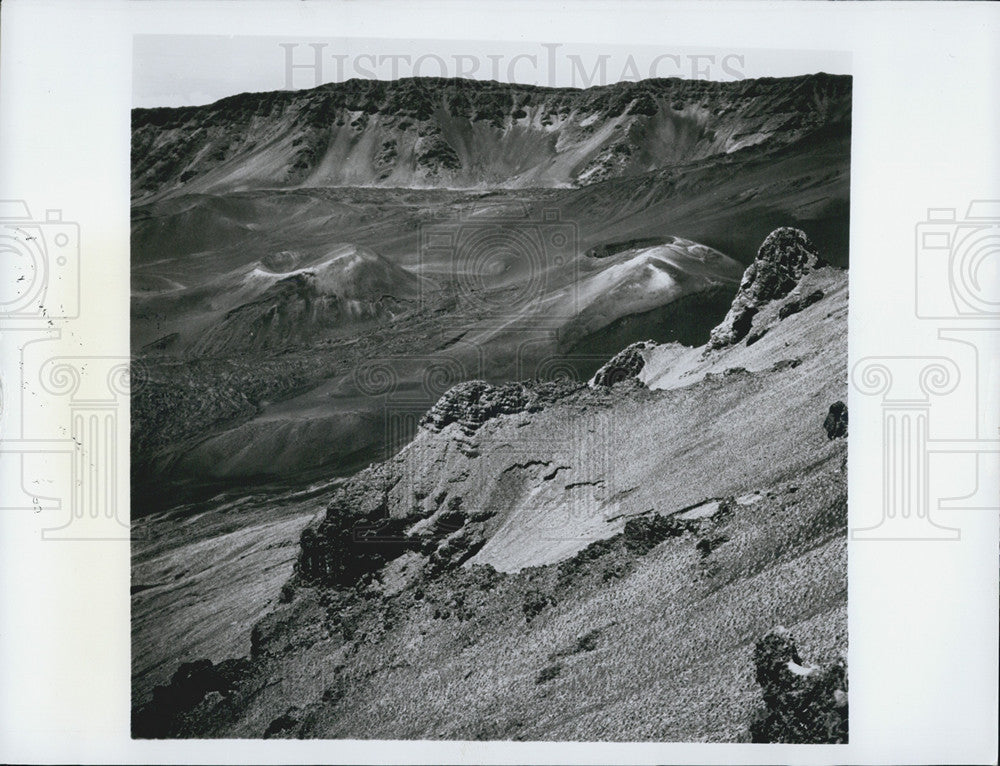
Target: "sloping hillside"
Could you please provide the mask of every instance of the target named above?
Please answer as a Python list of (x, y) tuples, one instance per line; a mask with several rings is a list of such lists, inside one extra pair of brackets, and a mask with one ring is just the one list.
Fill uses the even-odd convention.
[[(346, 467), (384, 457), (386, 394), (419, 415), (450, 385), (476, 376), (494, 380), (567, 374), (585, 380), (609, 354), (640, 336), (698, 344), (724, 313), (741, 271), (739, 264), (716, 250), (671, 236), (657, 245), (629, 249), (600, 259), (573, 254), (532, 263), (521, 250), (495, 252), (488, 262), (425, 259), (418, 270), (401, 266), (364, 247), (344, 245), (269, 252), (239, 251), (207, 279), (192, 276), (176, 266), (176, 285), (137, 291), (133, 299), (133, 339), (145, 347), (147, 358), (165, 360), (149, 370), (147, 384), (133, 399), (134, 462), (150, 460), (157, 477), (240, 480), (250, 477), (297, 478), (325, 467)], [(364, 384), (368, 368), (388, 377), (384, 389)], [(512, 224), (480, 228), (496, 240)], [(444, 373), (445, 386), (432, 382)]]
[(423, 188), (517, 188), (585, 185), (611, 178), (631, 177), (762, 144), (772, 149), (792, 143), (820, 127), (850, 120), (850, 77), (817, 74), (800, 77), (719, 82), (675, 79), (643, 80), (581, 90), (434, 78), (387, 81), (353, 80), (306, 90), (237, 95), (203, 107), (135, 109), (132, 116), (132, 188), (135, 201), (187, 193), (218, 193), (265, 188), (368, 186)]
[[(413, 432), (398, 434), (386, 420), (387, 406), (417, 419), (451, 385), (468, 379), (585, 378), (620, 348), (642, 339), (700, 345), (727, 310), (743, 264), (752, 261), (758, 243), (778, 224), (806, 229), (833, 264), (847, 266), (850, 171), (850, 78), (821, 75), (724, 83), (659, 79), (577, 91), (438, 79), (342, 83), (305, 91), (240, 95), (205, 107), (133, 112), (132, 300), (130, 333), (142, 381), (132, 395), (133, 509), (138, 515), (162, 506), (163, 498), (198, 499), (227, 487), (274, 481), (300, 483), (348, 473), (393, 453)], [(449, 248), (427, 247), (435, 229), (452, 237)], [(385, 376), (386, 385), (364, 385), (372, 370)]]
[[(428, 413), (416, 438), (394, 458), (366, 469), (336, 488), (327, 509), (302, 531), (295, 573), (251, 632), (249, 656), (183, 666), (168, 684), (135, 700), (134, 732), (139, 736), (298, 737), (713, 741), (747, 741), (762, 704), (759, 640), (779, 623), (792, 631), (806, 660), (834, 662), (846, 647), (846, 438), (823, 425), (831, 406), (846, 396), (847, 273), (814, 259), (788, 260), (793, 278), (776, 286), (748, 272), (737, 298), (755, 309), (748, 334), (713, 348), (647, 344), (622, 354), (590, 385), (567, 383), (466, 383), (450, 390)], [(795, 234), (768, 239), (752, 273), (769, 275), (771, 266)], [(172, 620), (201, 619), (198, 610), (179, 608)], [(168, 651), (154, 640), (145, 645), (149, 653)]]

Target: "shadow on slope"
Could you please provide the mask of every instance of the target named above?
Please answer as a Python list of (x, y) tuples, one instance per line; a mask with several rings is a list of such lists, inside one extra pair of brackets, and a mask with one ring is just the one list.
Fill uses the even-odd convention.
[(846, 350), (846, 273), (823, 267), (809, 274), (825, 297), (790, 314), (775, 308), (774, 322), (760, 340), (709, 351), (655, 346), (644, 350), (658, 391), (626, 379), (608, 388), (563, 384), (545, 389), (519, 384), (449, 393), (429, 415), (417, 438), (392, 459), (359, 473), (338, 489), (326, 512), (303, 531), (295, 575), (268, 616), (254, 625), (249, 656), (237, 664), (183, 669), (144, 706), (138, 699), (133, 724), (136, 736), (316, 737), (585, 740), (746, 741), (762, 696), (754, 675), (754, 645), (778, 623), (793, 628), (804, 656), (833, 663), (846, 644), (846, 441), (828, 436), (823, 424), (830, 403), (844, 398)]

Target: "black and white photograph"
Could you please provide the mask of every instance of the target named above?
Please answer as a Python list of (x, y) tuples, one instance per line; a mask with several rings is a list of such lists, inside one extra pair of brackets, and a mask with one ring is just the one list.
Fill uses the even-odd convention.
[(997, 764), (1000, 506), (1000, 3), (755, 0), (476, 0), (6, 0), (0, 12), (0, 763), (137, 764), (804, 764)]
[[(844, 72), (742, 77), (740, 54), (570, 53), (548, 45), (578, 86), (537, 86), (539, 46), (506, 60), (486, 49), (450, 58), (437, 47), (402, 52), (386, 40), (378, 52), (340, 57), (345, 77), (371, 59), (399, 64), (398, 78), (352, 77), (307, 88), (237, 93), (200, 105), (135, 107), (131, 116), (131, 353), (142, 377), (131, 396), (133, 737), (180, 737), (843, 743), (848, 740), (847, 593), (847, 346), (852, 79)], [(135, 40), (135, 88), (187, 85), (174, 63), (270, 55), (277, 72), (320, 74), (339, 44), (158, 38)], [(482, 63), (480, 79), (423, 75), (463, 63), (474, 73)], [(685, 76), (627, 78), (631, 72), (678, 70)], [(488, 65), (533, 82), (493, 80)]]

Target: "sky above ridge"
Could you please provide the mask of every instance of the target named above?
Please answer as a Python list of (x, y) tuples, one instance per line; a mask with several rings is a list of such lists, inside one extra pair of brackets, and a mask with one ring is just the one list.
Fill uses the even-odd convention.
[(844, 52), (751, 49), (689, 48), (561, 43), (315, 37), (311, 38), (197, 35), (136, 35), (133, 48), (133, 107), (201, 105), (238, 93), (311, 88), (321, 84), (357, 78), (388, 80), (414, 76), (457, 77), (559, 87), (586, 87), (658, 77), (731, 81), (748, 78), (791, 76), (823, 71), (834, 74), (850, 74), (850, 54)]

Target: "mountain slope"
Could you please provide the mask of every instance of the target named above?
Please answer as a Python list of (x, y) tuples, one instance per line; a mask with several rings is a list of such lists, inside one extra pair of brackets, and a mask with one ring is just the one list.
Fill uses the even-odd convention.
[[(724, 254), (688, 240), (668, 236), (662, 244), (630, 249), (604, 258), (570, 257), (531, 264), (520, 250), (488, 266), (424, 259), (418, 272), (392, 262), (367, 248), (350, 245), (256, 255), (254, 249), (238, 251), (243, 262), (224, 260), (228, 271), (191, 285), (153, 286), (133, 296), (133, 337), (153, 354), (173, 360), (133, 399), (134, 460), (152, 459), (156, 475), (218, 481), (265, 477), (295, 478), (328, 466), (346, 467), (386, 454), (387, 403), (419, 415), (451, 384), (476, 376), (495, 380), (566, 375), (585, 380), (610, 352), (640, 336), (703, 343), (712, 324), (722, 316), (739, 278), (740, 266)], [(285, 371), (272, 393), (264, 381), (257, 405), (247, 400), (213, 402), (248, 387), (233, 382), (266, 369), (254, 359), (275, 355)], [(160, 397), (176, 397), (178, 368), (189, 363), (200, 368), (221, 364), (225, 372), (214, 381), (203, 373), (194, 385), (208, 392), (190, 406), (183, 400), (168, 406)], [(386, 386), (365, 384), (370, 371), (387, 376)], [(179, 268), (176, 279), (191, 279)], [(443, 373), (446, 386), (434, 382)], [(218, 408), (220, 423), (210, 416)]]
[[(813, 75), (796, 78), (720, 83), (658, 80), (577, 91), (434, 79), (332, 85), (308, 91), (238, 96), (206, 107), (134, 112), (131, 337), (144, 382), (132, 396), (133, 495), (135, 514), (147, 513), (181, 487), (189, 500), (235, 483), (314, 480), (332, 472), (343, 475), (389, 455), (412, 436), (411, 425), (398, 434), (386, 418), (404, 411), (415, 420), (452, 384), (468, 379), (587, 378), (610, 356), (628, 344), (645, 339), (700, 345), (727, 310), (743, 264), (753, 260), (756, 244), (778, 224), (807, 229), (833, 264), (847, 265), (850, 150), (850, 78)], [(330, 173), (382, 173), (390, 160), (372, 149), (390, 133), (399, 140), (392, 171), (371, 184), (434, 186), (534, 186), (472, 190), (340, 187)], [(451, 143), (461, 167), (429, 169), (399, 158), (432, 135)], [(301, 173), (277, 146), (287, 140), (316, 148)], [(434, 230), (486, 247), (427, 248), (427, 237)], [(328, 263), (346, 251), (356, 253), (367, 283)], [(584, 172), (607, 150), (616, 160), (599, 172)], [(352, 292), (330, 286), (337, 280), (358, 281)], [(693, 253), (704, 248), (719, 254), (710, 264)], [(372, 370), (385, 375), (385, 385), (368, 385)], [(234, 143), (226, 155), (215, 156), (223, 138)]]
[(220, 193), (252, 189), (339, 186), (370, 186), (427, 188), (515, 188), (577, 186), (612, 178), (629, 177), (762, 144), (774, 149), (799, 139), (822, 126), (850, 121), (850, 77), (815, 74), (801, 77), (720, 82), (673, 79), (643, 80), (581, 90), (434, 78), (419, 78), (390, 81), (352, 80), (309, 90), (243, 94), (200, 107), (134, 109), (132, 116), (132, 188), (135, 201), (187, 193)]
[(847, 274), (813, 263), (792, 288), (769, 294), (753, 320), (757, 338), (714, 349), (644, 344), (637, 373), (609, 386), (566, 383), (467, 383), (452, 389), (429, 412), (415, 438), (392, 459), (366, 469), (334, 489), (329, 506), (303, 530), (294, 575), (252, 632), (248, 657), (180, 668), (169, 685), (136, 700), (136, 736), (422, 738), (575, 740), (746, 741), (761, 699), (754, 677), (754, 644), (778, 623), (792, 630), (806, 658), (835, 661), (846, 646), (846, 439), (829, 437), (822, 426), (829, 407), (846, 394)]

